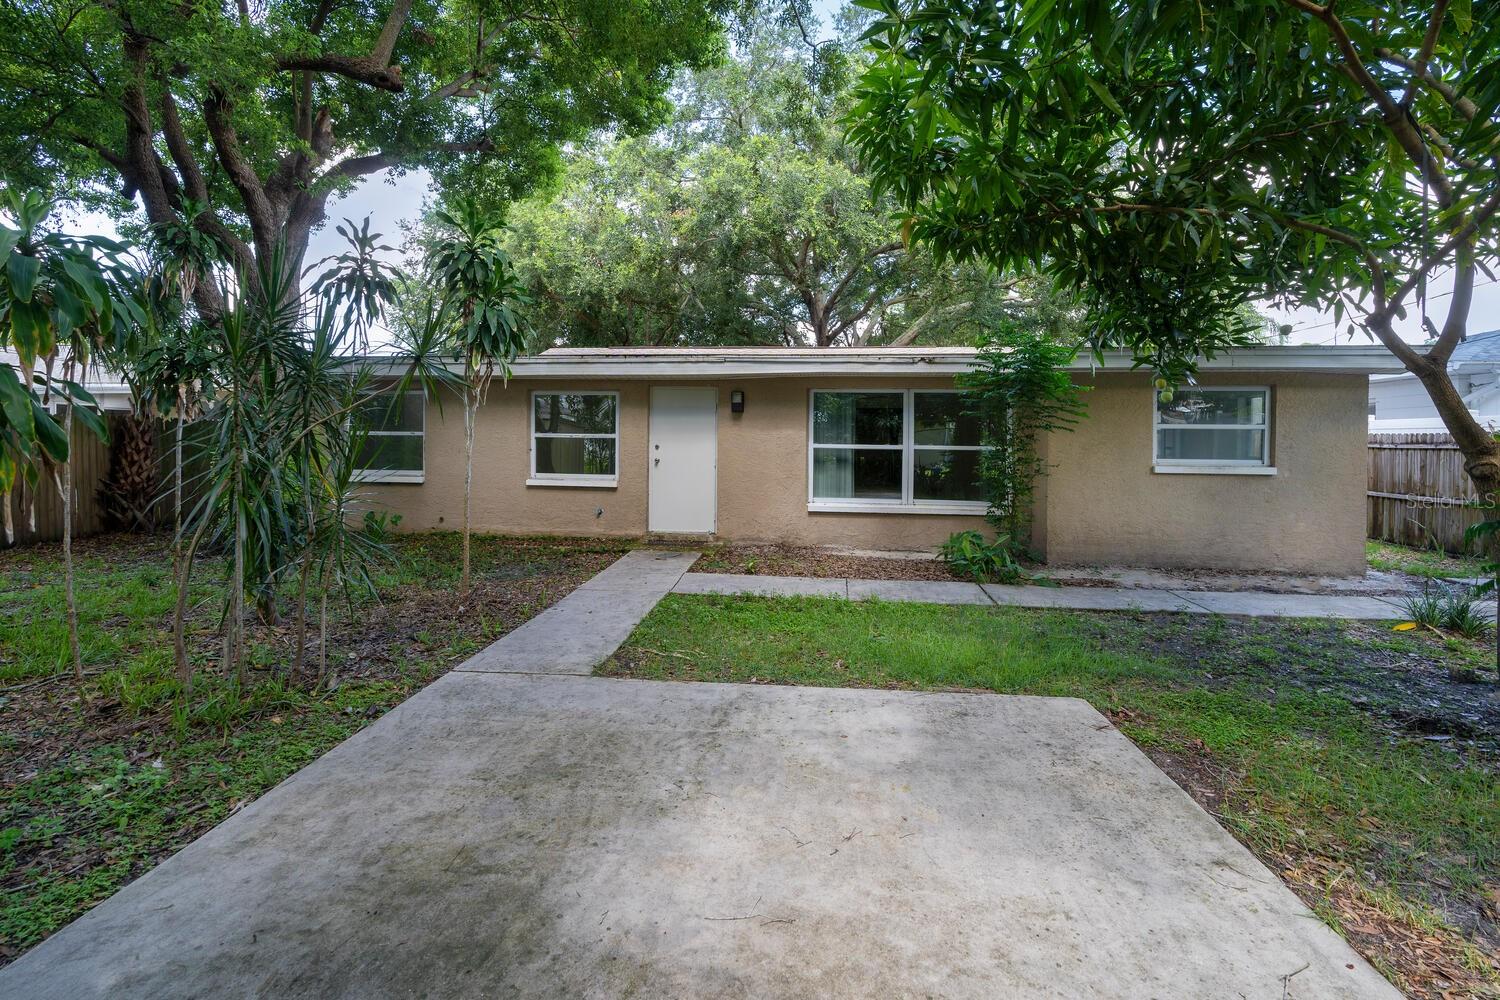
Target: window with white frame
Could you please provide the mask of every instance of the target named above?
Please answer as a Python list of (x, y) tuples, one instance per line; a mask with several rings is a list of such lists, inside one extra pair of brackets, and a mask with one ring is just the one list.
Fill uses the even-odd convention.
[(870, 390), (848, 391), (816, 390), (810, 396), (809, 503), (813, 509), (944, 509), (980, 513), (987, 507), (978, 472), (982, 449), (979, 422), (965, 411), (963, 393), (953, 390)]
[(532, 397), (531, 477), (534, 481), (599, 485), (615, 483), (618, 473), (618, 394), (613, 392), (533, 392)]
[(390, 392), (375, 391), (366, 396), (355, 411), (354, 418), (365, 429), (366, 437), (358, 456), (356, 478), (368, 482), (422, 482), (424, 477), (425, 396), (420, 390), (403, 392), (399, 397)]
[(1159, 466), (1269, 466), (1270, 444), (1270, 389), (1265, 387), (1196, 387), (1175, 392), (1169, 401), (1163, 402), (1158, 395), (1155, 410), (1155, 464)]

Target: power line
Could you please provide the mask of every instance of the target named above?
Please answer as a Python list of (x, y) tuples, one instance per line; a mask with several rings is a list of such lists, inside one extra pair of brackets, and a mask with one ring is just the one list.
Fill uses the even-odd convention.
[[(1326, 320), (1314, 323), (1309, 323), (1293, 327), (1289, 333), (1293, 334), (1309, 330), (1314, 330), (1327, 327), (1337, 326), (1346, 321), (1332, 320)], [(1449, 291), (1426, 297), (1428, 302), (1453, 296), (1453, 291)], [(1490, 279), (1477, 282), (1472, 286), (1476, 289), (1497, 283), (1500, 279)], [(1334, 344), (1339, 338), (1340, 334), (1336, 333), (1332, 338), (1316, 343), (1323, 344)]]

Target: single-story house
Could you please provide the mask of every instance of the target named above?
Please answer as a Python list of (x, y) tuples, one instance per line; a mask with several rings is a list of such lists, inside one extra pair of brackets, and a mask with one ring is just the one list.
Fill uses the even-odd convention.
[[(1455, 388), (1476, 420), (1484, 426), (1500, 430), (1500, 329), (1470, 335), (1456, 347), (1449, 359), (1448, 370)], [(1446, 433), (1446, 429), (1426, 389), (1414, 374), (1403, 370), (1398, 373), (1371, 376), (1369, 390), (1368, 428), (1371, 433)]]
[[(980, 444), (977, 427), (964, 415), (954, 378), (975, 364), (975, 351), (964, 348), (785, 349), (554, 349), (515, 361), (509, 381), (495, 380), (476, 418), (472, 526), (482, 532), (681, 537), (895, 550), (932, 550), (954, 531), (983, 527), (986, 504), (976, 481)], [(1050, 564), (1117, 564), (1359, 574), (1365, 567), (1366, 400), (1369, 376), (1399, 369), (1379, 346), (1272, 346), (1232, 352), (1202, 362), (1198, 382), (1161, 404), (1148, 370), (1131, 370), (1129, 357), (1080, 358), (1073, 367), (1089, 412), (1073, 431), (1050, 433), (1039, 447), (1049, 469), (1036, 488), (1032, 548)], [(404, 530), (455, 529), (462, 525), (464, 470), (463, 414), (458, 397), (440, 400), (414, 393), (371, 435), (368, 498), (401, 516)]]

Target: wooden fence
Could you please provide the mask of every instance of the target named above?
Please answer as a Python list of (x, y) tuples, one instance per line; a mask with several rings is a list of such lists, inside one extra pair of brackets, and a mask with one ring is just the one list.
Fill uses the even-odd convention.
[[(109, 472), (109, 448), (79, 422), (75, 421), (72, 438), (74, 503), (74, 533), (79, 537), (101, 531), (103, 526), (102, 510), (97, 497), (99, 485)], [(39, 482), (34, 504), (35, 528), (31, 526), (20, 486), (12, 493), (11, 503), (15, 535), (14, 546), (61, 539), (63, 522), (61, 497), (50, 478), (44, 475)], [(4, 534), (0, 531), (0, 549), (5, 547)]]
[(1372, 434), (1368, 439), (1367, 536), (1372, 538), (1411, 546), (1441, 548), (1458, 554), (1467, 550), (1462, 539), (1467, 528), (1482, 519), (1482, 512), (1471, 506), (1478, 498), (1464, 467), (1461, 453), (1448, 435), (1436, 433)]

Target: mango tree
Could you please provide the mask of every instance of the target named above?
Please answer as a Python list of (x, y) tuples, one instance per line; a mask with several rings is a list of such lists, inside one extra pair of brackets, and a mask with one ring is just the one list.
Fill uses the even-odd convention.
[[(1260, 298), (1330, 310), (1345, 332), (1377, 338), (1426, 387), (1481, 494), (1500, 497), (1500, 443), (1470, 415), (1447, 373), (1448, 359), (1467, 333), (1476, 278), (1492, 281), (1500, 243), (1500, 5), (1459, 0), (1318, 2), (1314, 0), (1036, 0), (979, 5), (955, 0), (858, 0), (879, 13), (867, 35), (878, 55), (862, 81), (849, 132), (879, 182), (903, 206), (909, 237), (942, 255), (1012, 266), (1034, 261), (1085, 293), (1094, 348), (1124, 348), (1170, 383), (1192, 376), (1194, 358), (1254, 340), (1235, 310)], [(1396, 320), (1417, 313), (1430, 342), (1410, 345), (1396, 331)], [(1441, 275), (1446, 302), (1426, 292)]]

